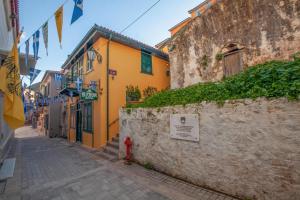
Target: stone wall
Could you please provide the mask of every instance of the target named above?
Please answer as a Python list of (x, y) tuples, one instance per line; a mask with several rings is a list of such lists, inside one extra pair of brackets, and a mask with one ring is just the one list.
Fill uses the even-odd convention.
[[(129, 135), (134, 141), (133, 152), (134, 159), (143, 164), (151, 164), (158, 170), (201, 186), (207, 187), (225, 193), (248, 199), (291, 200), (299, 199), (300, 195), (300, 101), (290, 102), (285, 99), (269, 100), (259, 99), (254, 101), (250, 100), (244, 100), (228, 101), (222, 106), (212, 103), (205, 103), (182, 106), (148, 109), (120, 110), (120, 156), (125, 157), (124, 138)], [(199, 114), (199, 128), (200, 142), (195, 142), (170, 139), (170, 114)]]
[(197, 17), (182, 30), (172, 38), (169, 46), (170, 52), (171, 80), (171, 88), (178, 88), (185, 87), (199, 82), (216, 81), (221, 80), (224, 75), (224, 60), (222, 56), (231, 51), (233, 46), (241, 51), (241, 68), (246, 68), (253, 65), (274, 59), (289, 59), (292, 54), (300, 51), (300, 0), (221, 0), (201, 16)]

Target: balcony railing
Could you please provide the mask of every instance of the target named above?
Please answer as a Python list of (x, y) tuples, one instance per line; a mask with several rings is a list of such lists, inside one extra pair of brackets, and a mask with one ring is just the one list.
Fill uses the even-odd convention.
[(77, 80), (77, 76), (63, 76), (61, 80), (61, 89), (70, 88), (74, 88), (75, 86), (75, 81)]

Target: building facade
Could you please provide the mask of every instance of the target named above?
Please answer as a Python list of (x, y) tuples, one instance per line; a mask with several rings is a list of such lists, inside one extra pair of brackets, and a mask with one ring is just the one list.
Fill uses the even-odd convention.
[(42, 106), (39, 102), (39, 105), (41, 105), (39, 119), (38, 118), (39, 129), (47, 136), (51, 138), (56, 137), (61, 137), (60, 122), (61, 102), (58, 98), (59, 94), (59, 91), (61, 87), (61, 72), (57, 71), (53, 71), (47, 70), (44, 75), (40, 85), (40, 89), (42, 96), (43, 101), (42, 102)]
[[(201, 82), (219, 81), (225, 77), (233, 75), (242, 71), (247, 67), (273, 60), (286, 60), (290, 59), (292, 55), (300, 51), (300, 2), (297, 0), (285, 0), (287, 1), (273, 0), (271, 4), (269, 0), (254, 1), (248, 0), (221, 0), (207, 7), (206, 11), (197, 16), (188, 24), (184, 30), (174, 36), (169, 43), (169, 51), (171, 71), (171, 88), (181, 88)], [(191, 11), (196, 12), (197, 8)]]
[[(159, 91), (169, 88), (170, 84), (168, 55), (154, 48), (115, 32), (100, 26), (94, 25), (66, 61), (62, 67), (64, 71), (64, 77), (69, 81), (62, 89), (61, 94), (65, 94), (69, 97), (66, 116), (68, 116), (68, 139), (73, 142), (80, 142), (84, 145), (94, 148), (99, 148), (105, 146), (105, 144), (119, 133), (119, 108), (126, 105), (126, 86), (136, 86), (142, 91), (148, 87), (156, 88)], [(94, 87), (95, 93), (89, 94), (97, 97), (91, 101), (81, 96), (89, 89)], [(78, 91), (78, 80), (82, 80), (82, 84), (81, 91)]]
[[(182, 31), (184, 31), (184, 28), (188, 26), (187, 25), (197, 17), (202, 15), (208, 10), (215, 4), (221, 1), (222, 0), (206, 0), (194, 8), (189, 11), (189, 17), (183, 20), (175, 25), (171, 28), (169, 30), (171, 37), (175, 37), (174, 36)], [(169, 51), (169, 46), (168, 48), (169, 43), (171, 40), (171, 38), (167, 38), (167, 39), (163, 41), (156, 45), (156, 47), (166, 53), (170, 52)]]

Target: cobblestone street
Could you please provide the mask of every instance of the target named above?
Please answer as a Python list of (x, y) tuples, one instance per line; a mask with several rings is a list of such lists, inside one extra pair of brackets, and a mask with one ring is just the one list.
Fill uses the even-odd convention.
[(125, 166), (122, 161), (112, 162), (103, 159), (97, 156), (92, 152), (77, 145), (70, 145), (66, 140), (60, 139), (50, 139), (40, 136), (32, 129), (28, 127), (24, 127), (16, 131), (16, 139), (10, 152), (9, 157), (17, 157), (14, 177), (7, 181), (4, 194), (0, 194), (0, 199), (10, 200), (17, 199), (34, 199), (38, 200), (47, 199), (63, 200), (68, 199), (72, 200), (81, 199), (101, 199), (105, 200), (116, 199), (124, 200), (145, 199), (160, 200), (158, 199), (186, 200), (199, 199), (204, 200), (208, 199), (213, 200), (229, 200), (234, 198), (221, 194), (197, 187), (159, 173), (154, 171), (148, 170), (138, 165)]

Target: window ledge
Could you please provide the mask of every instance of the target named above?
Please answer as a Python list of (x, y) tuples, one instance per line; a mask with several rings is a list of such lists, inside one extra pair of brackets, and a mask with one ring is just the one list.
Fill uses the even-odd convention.
[(83, 129), (84, 132), (88, 134), (93, 134), (93, 131), (91, 130), (85, 130)]
[(151, 72), (151, 73), (141, 71), (140, 73), (148, 75), (153, 75), (151, 76), (155, 75)]

